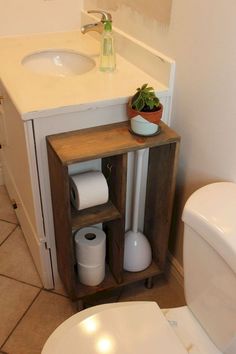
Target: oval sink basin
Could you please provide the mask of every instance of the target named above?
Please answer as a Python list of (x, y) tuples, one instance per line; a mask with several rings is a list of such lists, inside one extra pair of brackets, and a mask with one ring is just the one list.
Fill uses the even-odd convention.
[(94, 60), (84, 55), (77, 52), (66, 50), (44, 50), (46, 51), (36, 52), (26, 56), (22, 61), (22, 65), (34, 72), (43, 75), (60, 76), (62, 77), (80, 75), (89, 71), (96, 65)]

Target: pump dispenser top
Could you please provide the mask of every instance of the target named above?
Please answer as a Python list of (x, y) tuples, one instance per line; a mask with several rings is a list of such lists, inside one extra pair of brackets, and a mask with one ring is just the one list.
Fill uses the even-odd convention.
[(91, 24), (84, 25), (81, 29), (81, 32), (84, 34), (90, 31), (95, 31), (101, 34), (101, 41), (100, 60), (100, 64), (99, 66), (101, 71), (106, 72), (113, 72), (116, 67), (116, 59), (114, 45), (114, 40), (112, 30), (112, 18), (111, 14), (105, 11), (97, 10), (89, 10), (88, 13), (91, 14), (99, 14), (102, 16), (101, 21)]

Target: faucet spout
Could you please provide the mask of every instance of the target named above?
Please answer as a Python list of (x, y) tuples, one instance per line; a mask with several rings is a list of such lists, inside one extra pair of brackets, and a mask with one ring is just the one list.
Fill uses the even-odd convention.
[(103, 31), (103, 24), (102, 22), (98, 22), (96, 23), (84, 25), (81, 29), (81, 31), (83, 34), (87, 34), (86, 33), (91, 31), (95, 31), (101, 34)]
[(90, 31), (95, 31), (101, 34), (103, 32), (104, 28), (104, 23), (106, 23), (108, 21), (112, 22), (112, 18), (111, 14), (105, 11), (95, 10), (89, 10), (88, 13), (95, 14), (93, 13), (97, 13), (101, 15), (102, 16), (101, 21), (96, 23), (84, 25), (81, 29), (81, 31), (84, 35), (85, 34)]

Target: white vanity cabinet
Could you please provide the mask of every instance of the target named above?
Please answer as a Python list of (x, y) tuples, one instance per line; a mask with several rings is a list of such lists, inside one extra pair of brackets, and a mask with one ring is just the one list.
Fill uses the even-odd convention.
[[(45, 288), (52, 288), (57, 280), (57, 265), (48, 166), (45, 136), (49, 135), (119, 122), (127, 120), (126, 107), (129, 96), (134, 93), (135, 89), (146, 82), (155, 88), (164, 106), (164, 114), (163, 121), (169, 124), (174, 78), (175, 62), (152, 50), (133, 41), (132, 47), (138, 59), (143, 58), (141, 67), (138, 63), (132, 64), (128, 59), (117, 54), (117, 70), (112, 74), (100, 73), (96, 66), (86, 74), (66, 78), (40, 75), (31, 72), (22, 66), (22, 60), (30, 53), (49, 48), (64, 48), (85, 53), (97, 61), (99, 56), (99, 45), (94, 39), (81, 35), (78, 30), (74, 32), (34, 35), (26, 37), (8, 38), (0, 39), (0, 94), (3, 98), (0, 105), (0, 139), (4, 182), (15, 207), (22, 229)], [(132, 168), (128, 168), (127, 205), (127, 222), (129, 222), (130, 206), (129, 192), (132, 187)], [(127, 44), (119, 47), (131, 48), (130, 37), (119, 39), (123, 43)], [(132, 155), (128, 164), (132, 167)], [(94, 164), (99, 167), (99, 161)]]

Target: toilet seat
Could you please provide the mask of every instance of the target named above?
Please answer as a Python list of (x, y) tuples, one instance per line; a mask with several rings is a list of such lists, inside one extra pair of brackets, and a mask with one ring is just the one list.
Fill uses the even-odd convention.
[(42, 354), (117, 354), (155, 354), (159, 353), (164, 354), (186, 354), (188, 353), (172, 329), (159, 307), (155, 302), (129, 302), (125, 303), (119, 303), (96, 306), (78, 313), (70, 318), (59, 326), (48, 339), (43, 349)]

